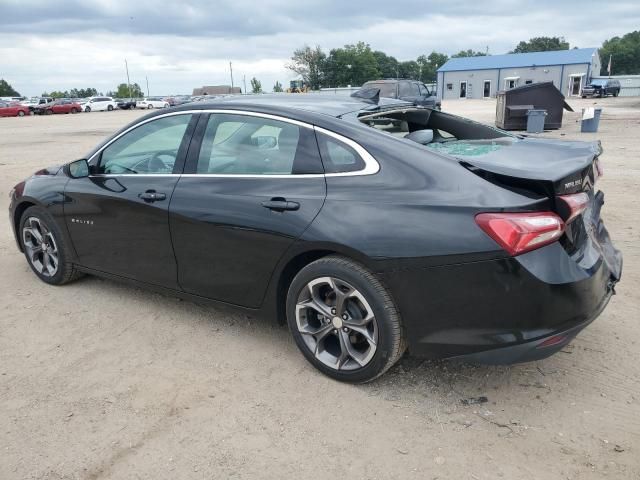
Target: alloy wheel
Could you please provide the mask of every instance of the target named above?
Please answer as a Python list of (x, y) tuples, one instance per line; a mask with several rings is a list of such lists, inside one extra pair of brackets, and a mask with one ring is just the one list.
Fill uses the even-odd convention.
[(328, 276), (312, 280), (302, 290), (298, 297), (295, 313), (297, 327), (307, 347), (320, 362), (336, 370), (355, 370), (365, 367), (371, 360), (376, 352), (378, 340), (378, 325), (371, 306), (362, 293), (346, 282), (337, 278)]
[(28, 217), (24, 224), (22, 233), (23, 239), (23, 243), (28, 260), (36, 271), (42, 275), (47, 277), (51, 277), (55, 275), (58, 269), (59, 261), (59, 254), (57, 244), (52, 232), (49, 230), (43, 221), (36, 217)]

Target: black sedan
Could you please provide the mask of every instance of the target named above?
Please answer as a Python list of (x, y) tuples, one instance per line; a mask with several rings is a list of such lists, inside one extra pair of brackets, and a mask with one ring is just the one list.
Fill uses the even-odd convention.
[(191, 104), (143, 116), (102, 143), (83, 158), (61, 167), (46, 168), (16, 186), (11, 193), (10, 219), (18, 245), (35, 274), (46, 283), (60, 285), (87, 273), (126, 281), (198, 301), (222, 302), (286, 321), (300, 350), (315, 367), (335, 379), (362, 383), (383, 374), (408, 349), (411, 354), (430, 357), (457, 357), (479, 362), (508, 363), (541, 359), (561, 349), (604, 310), (621, 275), (622, 260), (600, 218), (604, 194), (594, 188), (600, 173), (600, 144), (525, 138), (446, 113), (395, 100), (304, 95), (240, 97)]

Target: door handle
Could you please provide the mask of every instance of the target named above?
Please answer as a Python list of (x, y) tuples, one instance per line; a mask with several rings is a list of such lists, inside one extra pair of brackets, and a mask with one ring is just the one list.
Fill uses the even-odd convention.
[(298, 202), (288, 201), (284, 198), (280, 197), (275, 197), (268, 201), (261, 202), (261, 205), (266, 208), (271, 210), (280, 212), (285, 211), (294, 211), (299, 209), (300, 205)]
[(144, 200), (144, 201), (149, 203), (157, 201), (165, 200), (167, 195), (163, 193), (159, 193), (154, 190), (148, 190), (138, 195), (140, 199)]

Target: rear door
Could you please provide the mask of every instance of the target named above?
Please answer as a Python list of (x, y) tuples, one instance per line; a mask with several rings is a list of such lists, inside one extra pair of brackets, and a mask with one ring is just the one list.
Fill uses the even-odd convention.
[(277, 263), (292, 243), (299, 238), (321, 209), (326, 195), (326, 185), (314, 131), (311, 126), (283, 118), (247, 112), (227, 113), (218, 112), (201, 119), (191, 145), (185, 170), (175, 189), (170, 206), (170, 226), (178, 267), (179, 284), (187, 292), (247, 307), (257, 307), (261, 304), (272, 273)]
[(186, 112), (155, 117), (126, 132), (109, 144), (90, 161), (91, 174), (88, 178), (71, 179), (66, 186), (65, 220), (81, 265), (97, 270), (160, 286), (177, 289), (177, 269), (169, 232), (168, 209), (172, 194), (184, 164), (184, 159), (197, 118)]

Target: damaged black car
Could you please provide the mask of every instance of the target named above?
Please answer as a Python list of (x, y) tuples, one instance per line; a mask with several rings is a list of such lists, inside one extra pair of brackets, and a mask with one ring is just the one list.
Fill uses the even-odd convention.
[(11, 191), (10, 219), (18, 246), (38, 279), (59, 286), (87, 273), (124, 281), (201, 302), (219, 302), (286, 321), (300, 351), (319, 371), (344, 382), (366, 382), (386, 372), (404, 353), (433, 358), (460, 358), (478, 362), (509, 363), (542, 359), (564, 347), (605, 309), (621, 276), (622, 256), (612, 243), (600, 214), (605, 195), (597, 189), (602, 149), (598, 142), (567, 142), (523, 137), (436, 110), (373, 95), (363, 98), (308, 95), (232, 97), (154, 112), (128, 125), (75, 162), (42, 170)]

